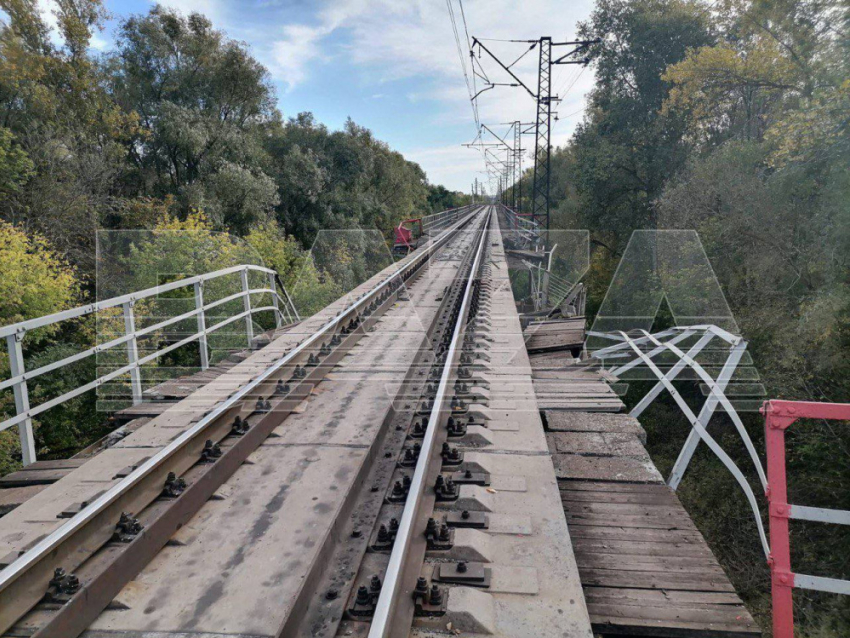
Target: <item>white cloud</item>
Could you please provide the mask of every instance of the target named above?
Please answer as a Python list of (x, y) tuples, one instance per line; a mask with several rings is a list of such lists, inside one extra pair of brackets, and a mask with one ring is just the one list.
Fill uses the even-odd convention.
[(272, 62), (271, 69), (273, 74), (284, 81), (290, 89), (301, 83), (306, 79), (308, 66), (318, 58), (322, 57), (320, 41), (325, 34), (323, 30), (301, 25), (287, 25), (283, 27), (284, 37), (272, 43)]
[[(450, 188), (458, 190), (469, 191), (473, 179), (477, 177), (480, 182), (486, 180), (486, 176), (481, 172), (483, 167), (480, 153), (473, 151), (466, 153), (456, 145), (414, 149), (405, 152), (405, 158), (418, 163), (427, 169), (429, 182), (436, 184), (443, 184)], [(460, 182), (461, 178), (469, 182)]]
[(110, 41), (100, 35), (100, 34), (96, 32), (91, 35), (90, 41), (90, 47), (98, 51), (104, 51), (110, 47)]

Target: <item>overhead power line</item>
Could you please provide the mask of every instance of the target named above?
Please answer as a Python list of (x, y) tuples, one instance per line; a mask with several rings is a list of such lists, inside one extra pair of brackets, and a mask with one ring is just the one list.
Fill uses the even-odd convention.
[(459, 31), (453, 4), (453, 0), (446, 0), (447, 7), (458, 52), (462, 70), (469, 95), (474, 119), (477, 127), (480, 126), (477, 104), (474, 99), (476, 91), (474, 85), (474, 71), (472, 80), (470, 80), (470, 74), (467, 68), (466, 57), (465, 51), (469, 51), (469, 43), (465, 15), (463, 18), (463, 25), (464, 31), (467, 35), (464, 38), (465, 45), (461, 45), (461, 35)]
[[(587, 55), (590, 46), (600, 40), (585, 40), (554, 42), (551, 37), (542, 37), (536, 40), (513, 40), (532, 45), (510, 64), (506, 64), (484, 44), (484, 40), (472, 37), (473, 56), (476, 46), (480, 58), (482, 52), (499, 65), (512, 81), (502, 84), (491, 82), (483, 89), (473, 95), (473, 102), (485, 91), (503, 85), (522, 88), (535, 100), (537, 107), (537, 115), (535, 123), (535, 137), (534, 168), (531, 198), (532, 204), (532, 219), (543, 224), (548, 228), (550, 221), (550, 169), (552, 104), (560, 101), (560, 97), (552, 92), (552, 67), (559, 65), (579, 65), (586, 66), (589, 62)], [(538, 48), (539, 54), (538, 73), (536, 91), (532, 88), (512, 70), (513, 66), (534, 48)], [(553, 50), (560, 47), (572, 47), (567, 52), (557, 57), (553, 57)], [(578, 80), (580, 74), (573, 79), (568, 77), (567, 82), (571, 80), (570, 89)]]

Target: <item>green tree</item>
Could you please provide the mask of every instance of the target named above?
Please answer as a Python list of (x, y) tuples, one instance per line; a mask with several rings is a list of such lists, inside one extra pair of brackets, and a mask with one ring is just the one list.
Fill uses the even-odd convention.
[(428, 187), (424, 172), (417, 164), (408, 161), (384, 143), (376, 140), (371, 132), (349, 120), (342, 131), (330, 131), (309, 113), (301, 113), (280, 126), (272, 128), (266, 144), (281, 200), (276, 209), (279, 224), (306, 246), (310, 247), (319, 229), (376, 228), (386, 232), (401, 219), (431, 212), (428, 203)]
[[(0, 281), (0, 325), (6, 325), (60, 311), (73, 305), (78, 298), (79, 288), (75, 273), (50, 247), (45, 239), (39, 235), (29, 236), (19, 228), (0, 221), (0, 272), (4, 273)], [(41, 354), (59, 332), (60, 326), (49, 326), (28, 332), (23, 344), (30, 367), (37, 367), (55, 360)], [(17, 433), (11, 430), (0, 432), (0, 475), (17, 468), (20, 451)], [(0, 421), (14, 415), (14, 402), (10, 391), (0, 392)], [(8, 378), (10, 371), (7, 352), (4, 347), (0, 352), (0, 378)], [(31, 386), (33, 402), (37, 402), (40, 395), (37, 389), (45, 379), (40, 379)], [(75, 374), (80, 370), (74, 370), (69, 374)]]
[(697, 2), (688, 0), (600, 0), (589, 21), (580, 25), (581, 38), (600, 38), (601, 43), (591, 48), (590, 57), (597, 73), (596, 87), (591, 91), (587, 119), (578, 128), (574, 138), (572, 181), (579, 199), (577, 227), (598, 231), (645, 228), (655, 224), (652, 201), (661, 191), (665, 182), (685, 161), (688, 146), (683, 142), (683, 124), (680, 120), (661, 116), (659, 112), (670, 87), (661, 77), (667, 66), (683, 60), (689, 49), (712, 43), (705, 6)]
[(278, 198), (274, 183), (265, 171), (269, 161), (262, 144), (265, 129), (278, 118), (267, 70), (251, 56), (244, 45), (229, 39), (198, 12), (185, 17), (173, 10), (157, 6), (146, 15), (130, 17), (121, 24), (117, 51), (110, 60), (112, 90), (124, 110), (139, 113), (140, 127), (126, 145), (133, 171), (126, 181), (128, 194), (161, 197), (174, 194), (184, 214), (193, 208), (203, 208), (217, 228), (245, 234), (253, 223), (267, 219)]
[(33, 164), (26, 153), (15, 142), (14, 134), (8, 129), (0, 128), (0, 198), (12, 193), (19, 192), (21, 187), (33, 174)]
[[(46, 240), (38, 235), (28, 235), (22, 230), (4, 222), (0, 222), (0, 272), (4, 273), (0, 281), (0, 324), (5, 325), (67, 309), (78, 296), (79, 291), (75, 273), (49, 246)], [(49, 336), (54, 330), (43, 328), (28, 334), (28, 343), (32, 344)]]
[(5, 170), (11, 169), (15, 188), (5, 190), (0, 207), (0, 218), (24, 225), (48, 238), (55, 249), (78, 267), (81, 276), (93, 278), (95, 231), (112, 209), (114, 202), (112, 194), (117, 178), (122, 173), (125, 151), (122, 142), (135, 128), (135, 115), (121, 110), (104, 87), (103, 77), (97, 62), (86, 53), (92, 33), (101, 27), (105, 14), (100, 0), (60, 0), (55, 10), (58, 26), (56, 45), (33, 0), (1, 0), (0, 5), (7, 17), (0, 25), (0, 124), (14, 136), (15, 144), (5, 132), (2, 143), (7, 163)]

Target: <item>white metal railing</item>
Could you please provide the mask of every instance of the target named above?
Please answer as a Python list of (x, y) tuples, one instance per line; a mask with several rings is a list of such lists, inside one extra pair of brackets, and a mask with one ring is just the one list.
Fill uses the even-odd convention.
[(515, 211), (501, 204), (501, 209), (507, 221), (506, 227), (501, 231), (519, 245), (526, 245), (529, 249), (533, 250), (537, 249), (544, 236), (543, 229), (541, 225), (532, 219), (527, 217), (518, 215)]
[(423, 233), (430, 233), (444, 229), (459, 219), (464, 213), (470, 209), (472, 205), (468, 205), (461, 207), (455, 208), (424, 216), (421, 219)]
[[(658, 381), (630, 412), (630, 416), (638, 417), (663, 390), (669, 393), (690, 423), (692, 428), (675, 464), (667, 483), (673, 490), (677, 488), (691, 460), (699, 442), (703, 441), (731, 473), (745, 494), (754, 515), (761, 543), (766, 555), (770, 554), (769, 547), (755, 495), (743, 473), (707, 430), (710, 419), (718, 407), (722, 407), (732, 421), (753, 463), (762, 487), (766, 489), (767, 481), (763, 467), (750, 437), (734, 407), (724, 393), (747, 347), (746, 340), (714, 325), (678, 326), (652, 335), (643, 329), (636, 338), (622, 331), (607, 333), (589, 332), (587, 336), (612, 340), (616, 344), (594, 351), (592, 357), (599, 360), (622, 359), (624, 354), (630, 360), (607, 370), (609, 378), (620, 378), (623, 373), (644, 365)], [(710, 393), (697, 416), (672, 383), (687, 367), (708, 386)], [(725, 343), (724, 349), (729, 353), (717, 377), (713, 378), (695, 358), (716, 338)], [(663, 354), (673, 354), (676, 362), (665, 373), (653, 359)], [(696, 337), (696, 342), (684, 353), (677, 344)]]
[[(276, 326), (301, 320), (291, 299), (282, 285), (283, 297), (277, 293), (277, 273), (273, 270), (253, 265), (239, 265), (209, 273), (176, 281), (140, 291), (6, 326), (0, 328), (0, 339), (5, 337), (10, 364), (10, 378), (0, 382), (0, 391), (12, 388), (14, 395), (16, 415), (0, 423), (0, 431), (18, 426), (24, 466), (33, 463), (36, 459), (32, 422), (33, 417), (124, 375), (129, 375), (133, 404), (143, 401), (141, 367), (178, 348), (195, 341), (199, 342), (201, 369), (208, 369), (210, 362), (208, 335), (240, 320), (244, 320), (249, 348), (254, 338), (253, 315), (262, 312), (273, 312)], [(113, 308), (120, 308), (123, 319), (123, 335), (33, 370), (26, 370), (23, 352), (23, 342), (28, 332)], [(126, 344), (127, 364), (98, 376), (94, 380), (33, 407), (29, 402), (28, 381), (101, 353)], [(137, 329), (134, 307), (137, 302), (189, 286), (194, 290), (194, 309), (141, 329)], [(139, 356), (138, 340), (174, 324), (193, 318), (197, 319), (197, 329), (194, 333), (144, 356)], [(241, 291), (211, 302), (204, 302), (205, 282), (236, 274), (240, 275)], [(211, 325), (206, 324), (208, 311), (240, 299), (243, 303), (243, 311)], [(248, 275), (253, 272), (267, 277), (267, 287), (251, 288)], [(252, 307), (251, 296), (271, 294), (271, 306)]]

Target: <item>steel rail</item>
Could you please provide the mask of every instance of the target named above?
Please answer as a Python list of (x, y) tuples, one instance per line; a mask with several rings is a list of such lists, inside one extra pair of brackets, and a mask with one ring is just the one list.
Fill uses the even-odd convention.
[(488, 236), (487, 231), (492, 213), (492, 209), (487, 213), (465, 289), (457, 320), (446, 356), (446, 360), (429, 417), (407, 499), (373, 616), (368, 638), (387, 638), (390, 634), (393, 618), (396, 612), (399, 596), (403, 594), (402, 581), (404, 563), (414, 535), (414, 527), (425, 490), (429, 467), (435, 452), (434, 444), (448, 388), (454, 372), (453, 362), (458, 352), (465, 324), (464, 319), (468, 311), (474, 283)]
[[(409, 270), (414, 269), (426, 259), (430, 259), (459, 229), (479, 213), (479, 208), (475, 209), (423, 248), (423, 253), (414, 252), (403, 266), (328, 321), (310, 336), (268, 367), (228, 398), (214, 407), (199, 420), (135, 469), (118, 483), (107, 490), (58, 528), (38, 542), (0, 572), (0, 603), (3, 603), (3, 594), (30, 569), (56, 552), (61, 545), (106, 510), (150, 474), (164, 466), (172, 456), (196, 439), (209, 427), (243, 400), (250, 397), (252, 392), (283, 367), (295, 363), (296, 359), (345, 320), (380, 294)], [(18, 619), (3, 618), (3, 604), (0, 604), (0, 633), (7, 630), (12, 622)]]

